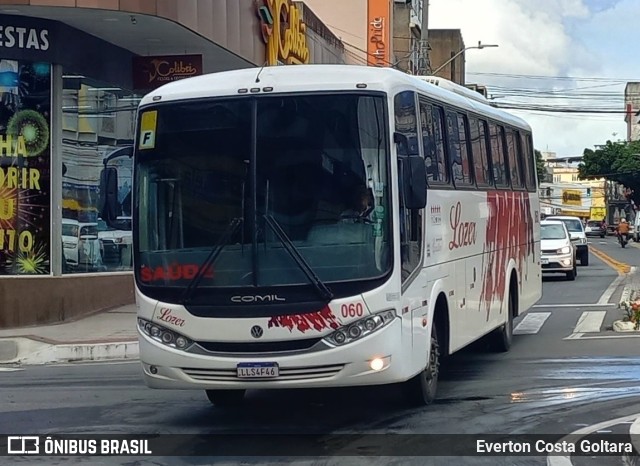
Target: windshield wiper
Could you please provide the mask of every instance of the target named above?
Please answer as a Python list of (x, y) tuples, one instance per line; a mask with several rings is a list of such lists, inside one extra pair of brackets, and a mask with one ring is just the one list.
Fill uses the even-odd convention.
[(270, 215), (264, 215), (265, 220), (284, 246), (287, 251), (307, 277), (323, 300), (329, 301), (333, 298), (333, 294), (315, 273), (309, 264), (305, 260), (299, 252), (293, 243), (282, 229), (277, 221)]
[(189, 303), (193, 295), (203, 278), (208, 268), (213, 264), (227, 244), (229, 239), (237, 230), (243, 221), (241, 218), (234, 218), (227, 227), (223, 234), (211, 251), (205, 260), (200, 266), (197, 273), (189, 283), (182, 296), (182, 304), (185, 305)]

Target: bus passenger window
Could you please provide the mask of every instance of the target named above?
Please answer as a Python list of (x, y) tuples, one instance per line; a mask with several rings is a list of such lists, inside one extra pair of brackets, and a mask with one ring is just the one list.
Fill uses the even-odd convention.
[(488, 186), (492, 184), (492, 180), (490, 172), (486, 139), (486, 124), (484, 121), (474, 118), (470, 118), (470, 133), (474, 171), (476, 181), (478, 186)]
[(465, 116), (461, 114), (454, 114), (450, 113), (447, 118), (448, 130), (451, 150), (450, 157), (453, 178), (456, 186), (467, 186), (472, 184), (471, 169), (471, 164), (469, 159), (469, 155), (467, 133), (467, 121)]
[(521, 164), (522, 158), (522, 154), (519, 148), (519, 144), (516, 144), (515, 132), (510, 129), (506, 131), (507, 152), (509, 159), (509, 169), (512, 186), (515, 189), (522, 189), (524, 185), (522, 177), (522, 169)]
[(523, 133), (519, 133), (519, 138), (521, 149), (521, 155), (524, 162), (524, 169), (527, 191), (534, 192), (537, 190), (536, 173), (536, 162), (534, 152), (532, 149), (531, 139)]
[(427, 178), (429, 182), (436, 182), (447, 183), (449, 180), (446, 158), (444, 134), (444, 113), (442, 108), (435, 106), (423, 101), (420, 102), (421, 122), (421, 129), (426, 168), (427, 168)]
[(507, 173), (505, 167), (505, 157), (503, 141), (503, 128), (494, 124), (490, 124), (490, 146), (494, 180), (497, 187), (506, 187), (508, 183)]

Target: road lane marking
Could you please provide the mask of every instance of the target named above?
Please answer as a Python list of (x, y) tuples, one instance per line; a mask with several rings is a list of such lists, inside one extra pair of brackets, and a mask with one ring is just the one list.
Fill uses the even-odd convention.
[(611, 297), (620, 285), (620, 283), (624, 280), (625, 276), (620, 274), (608, 287), (600, 298), (597, 304), (607, 304), (611, 298)]
[(578, 339), (582, 340), (595, 339), (621, 339), (640, 338), (640, 335), (609, 335), (587, 336), (582, 336), (585, 334), (579, 333), (574, 333), (563, 339), (566, 340), (571, 340)]
[(625, 263), (617, 261), (602, 251), (598, 249), (592, 245), (590, 249), (592, 253), (606, 264), (618, 272), (619, 275), (623, 275), (629, 273), (630, 269), (629, 265)]
[(541, 304), (532, 306), (532, 308), (567, 308), (574, 307), (578, 308), (587, 307), (614, 307), (618, 305), (614, 303), (596, 303), (594, 304)]
[[(564, 442), (572, 443), (576, 444), (578, 440), (576, 436), (580, 438), (584, 437), (596, 431), (607, 428), (625, 422), (635, 420), (640, 417), (640, 413), (631, 415), (606, 421), (579, 429), (571, 433), (557, 441), (556, 444), (560, 445)], [(569, 466), (573, 465), (569, 456), (555, 456), (547, 455), (547, 466)]]
[(550, 312), (536, 312), (527, 314), (524, 318), (516, 327), (513, 332), (515, 334), (536, 334), (544, 324), (551, 314)]
[(606, 311), (584, 311), (581, 315), (575, 327), (573, 333), (595, 333), (599, 332), (603, 322), (606, 315)]
[(630, 426), (629, 431), (632, 443), (636, 451), (640, 451), (640, 417), (633, 421)]
[(9, 372), (20, 371), (25, 370), (22, 368), (14, 368), (4, 367), (0, 367), (0, 372)]

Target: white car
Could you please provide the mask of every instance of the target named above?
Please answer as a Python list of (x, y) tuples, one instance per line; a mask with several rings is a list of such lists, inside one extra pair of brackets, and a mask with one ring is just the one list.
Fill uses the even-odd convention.
[(73, 271), (80, 269), (85, 269), (88, 271), (94, 271), (102, 266), (101, 249), (100, 242), (98, 238), (97, 223), (82, 223), (72, 219), (62, 218), (62, 237), (64, 258), (68, 267)]
[(571, 239), (570, 234), (565, 225), (562, 221), (552, 220), (543, 220), (541, 224), (541, 265), (543, 273), (565, 273), (568, 280), (575, 280), (577, 275), (576, 256), (576, 249)]
[(118, 217), (117, 221), (119, 228), (111, 228), (101, 219), (98, 220), (98, 236), (101, 244), (102, 252), (102, 258), (104, 263), (117, 264), (118, 266), (129, 267), (132, 265), (132, 231), (131, 217)]
[(571, 239), (577, 251), (577, 257), (583, 267), (589, 265), (589, 251), (586, 233), (582, 222), (579, 217), (567, 216), (551, 216), (546, 218), (546, 220), (551, 220), (562, 221), (565, 225), (570, 235)]

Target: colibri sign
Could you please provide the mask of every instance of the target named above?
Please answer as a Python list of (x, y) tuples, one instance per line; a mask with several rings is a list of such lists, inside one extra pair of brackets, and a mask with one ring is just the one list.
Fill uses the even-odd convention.
[(258, 0), (257, 5), (257, 13), (261, 23), (262, 38), (266, 45), (266, 64), (270, 66), (281, 64), (309, 64), (310, 54), (306, 36), (306, 26), (302, 19), (302, 12), (289, 0)]
[(152, 90), (170, 82), (179, 80), (194, 76), (203, 74), (203, 64), (202, 55), (173, 55), (171, 56), (156, 56), (134, 57), (133, 62), (133, 85), (136, 90)]

